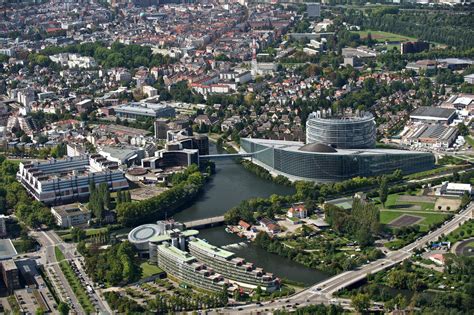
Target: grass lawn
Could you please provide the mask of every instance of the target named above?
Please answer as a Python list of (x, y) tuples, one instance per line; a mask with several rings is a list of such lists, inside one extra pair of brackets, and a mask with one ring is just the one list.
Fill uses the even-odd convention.
[(365, 30), (367, 31), (360, 31), (354, 32), (359, 34), (362, 40), (363, 39), (367, 38), (369, 32), (370, 34), (371, 32), (372, 39), (379, 42), (387, 42), (385, 41), (394, 42), (399, 42), (416, 41), (416, 38), (411, 37), (393, 33), (388, 32), (369, 30)]
[(420, 231), (428, 231), (430, 225), (439, 223), (444, 221), (447, 219), (448, 215), (441, 213), (425, 213), (417, 211), (386, 211), (382, 210), (380, 213), (380, 220), (382, 224), (387, 224), (404, 214), (416, 216), (425, 218), (423, 220), (416, 224), (420, 226)]
[(465, 141), (472, 147), (474, 147), (474, 139), (470, 136), (464, 136)]
[(471, 219), (460, 226), (447, 236), (447, 241), (454, 243), (474, 236), (474, 220)]
[[(399, 201), (399, 196), (404, 195), (417, 196), (417, 192), (412, 194), (392, 194), (388, 195), (387, 200), (385, 203), (385, 209), (395, 210), (399, 209), (403, 211), (405, 208), (405, 210), (416, 211), (432, 211), (434, 208), (434, 203), (426, 202), (421, 202), (403, 201)], [(419, 210), (410, 208), (409, 207), (413, 205), (415, 206), (419, 206), (420, 208)], [(403, 206), (407, 206), (408, 207), (403, 207)]]
[(140, 266), (140, 267), (142, 271), (142, 279), (147, 278), (149, 277), (163, 272), (163, 270), (157, 266), (155, 265), (153, 265), (147, 262), (143, 262)]
[[(101, 232), (104, 232), (108, 229), (105, 227), (101, 228), (96, 228), (86, 229), (86, 236), (89, 237), (95, 236)], [(72, 235), (68, 230), (63, 232), (65, 232), (65, 234), (59, 233), (61, 238), (65, 241), (72, 241)]]

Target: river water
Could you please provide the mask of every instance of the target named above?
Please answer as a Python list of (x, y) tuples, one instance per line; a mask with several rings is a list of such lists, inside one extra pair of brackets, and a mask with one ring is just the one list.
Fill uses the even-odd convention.
[[(175, 214), (174, 218), (179, 221), (188, 221), (221, 215), (244, 200), (256, 197), (268, 197), (273, 194), (285, 195), (295, 193), (293, 188), (282, 186), (260, 178), (244, 168), (233, 160), (218, 160), (216, 164), (216, 173), (206, 185), (202, 196), (189, 207)], [(262, 249), (248, 243), (243, 246), (233, 246), (225, 249), (233, 252), (267, 271), (273, 273), (278, 277), (300, 282), (309, 285), (327, 279), (327, 275), (319, 271), (309, 268), (277, 255), (268, 253)], [(200, 231), (200, 237), (217, 246), (242, 243), (244, 240), (235, 235), (226, 233), (223, 226), (205, 229)], [(214, 144), (210, 144), (210, 154), (225, 153), (224, 151), (218, 150)]]

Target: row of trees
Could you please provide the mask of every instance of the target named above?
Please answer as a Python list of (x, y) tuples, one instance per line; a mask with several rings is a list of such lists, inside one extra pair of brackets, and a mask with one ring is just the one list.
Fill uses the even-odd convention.
[(119, 222), (127, 226), (133, 226), (144, 223), (165, 218), (166, 216), (170, 215), (175, 211), (197, 197), (203, 187), (206, 180), (206, 176), (197, 171), (188, 175), (187, 179), (183, 181), (157, 196), (138, 202), (126, 202), (118, 204), (116, 209)]
[(110, 192), (107, 183), (101, 183), (97, 188), (95, 182), (89, 182), (89, 192), (90, 194), (88, 206), (89, 210), (94, 214), (98, 221), (101, 221), (103, 213), (105, 209), (111, 210), (112, 206)]

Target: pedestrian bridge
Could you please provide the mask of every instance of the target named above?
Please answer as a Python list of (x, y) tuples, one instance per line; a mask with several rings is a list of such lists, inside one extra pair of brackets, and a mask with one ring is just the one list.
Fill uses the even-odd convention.
[(272, 148), (273, 147), (269, 147), (262, 150), (254, 152), (248, 153), (236, 153), (220, 154), (204, 155), (200, 155), (199, 158), (201, 160), (205, 160), (214, 159), (212, 160), (219, 159), (228, 159), (241, 158), (252, 157), (257, 154), (262, 153)]
[(192, 221), (184, 222), (185, 227), (188, 229), (194, 228), (195, 229), (207, 227), (211, 226), (222, 225), (224, 222), (224, 216), (215, 216), (217, 217), (213, 217), (202, 219)]

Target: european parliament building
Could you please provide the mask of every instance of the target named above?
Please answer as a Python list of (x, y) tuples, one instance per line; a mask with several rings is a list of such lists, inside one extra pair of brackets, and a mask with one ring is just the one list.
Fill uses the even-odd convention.
[(307, 144), (300, 142), (246, 138), (241, 140), (241, 150), (247, 153), (255, 153), (252, 158), (255, 163), (264, 167), (273, 173), (283, 175), (292, 180), (308, 180), (320, 182), (332, 182), (344, 180), (359, 176), (363, 177), (376, 176), (391, 173), (398, 169), (407, 174), (434, 168), (435, 158), (431, 153), (413, 151), (375, 148), (375, 123), (371, 115), (363, 113), (359, 116), (347, 117), (323, 117), (318, 113), (313, 113), (308, 117), (307, 126)]

